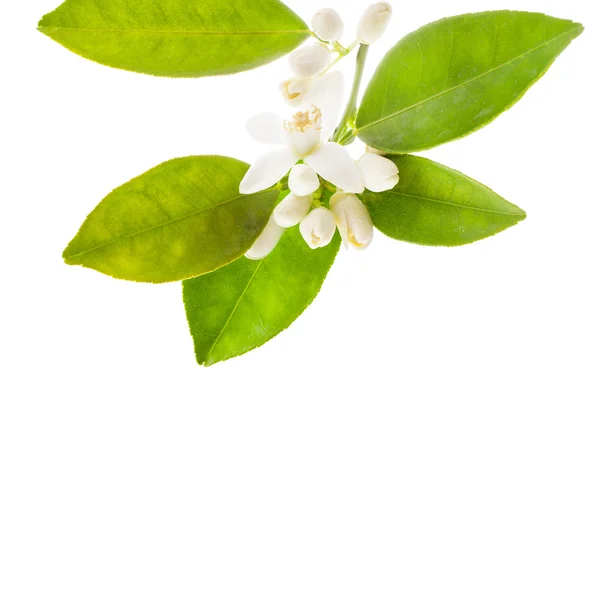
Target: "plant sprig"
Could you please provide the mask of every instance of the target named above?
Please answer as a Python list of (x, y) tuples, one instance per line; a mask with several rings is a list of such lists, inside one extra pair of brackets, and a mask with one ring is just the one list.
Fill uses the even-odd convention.
[[(381, 1), (367, 8), (351, 43), (342, 43), (344, 24), (337, 12), (324, 8), (313, 16), (311, 28), (280, 0), (199, 0), (192, 5), (184, 0), (159, 0), (160, 12), (152, 4), (105, 0), (100, 9), (84, 0), (68, 0), (40, 20), (39, 30), (75, 53), (108, 66), (157, 76), (194, 77), (229, 74), (258, 67), (288, 54), (293, 76), (280, 86), (291, 108), (286, 118), (264, 113), (249, 120), (250, 135), (275, 146), (251, 166), (223, 156), (193, 156), (167, 161), (114, 190), (100, 202), (63, 253), (66, 263), (84, 266), (118, 278), (155, 283), (182, 281), (185, 306), (199, 364), (210, 365), (255, 349), (289, 326), (316, 297), (341, 245), (362, 249), (369, 246), (376, 230), (399, 241), (434, 246), (457, 246), (488, 238), (525, 219), (525, 212), (478, 182), (450, 168), (411, 154), (456, 140), (485, 126), (518, 101), (584, 28), (578, 23), (541, 14), (507, 10), (458, 15), (429, 24), (401, 38), (379, 64), (361, 99), (360, 92), (369, 46), (380, 39), (391, 18), (391, 4)], [(338, 63), (356, 51), (356, 68), (350, 94), (344, 103)], [(366, 145), (365, 155), (356, 163), (345, 147), (359, 140)]]

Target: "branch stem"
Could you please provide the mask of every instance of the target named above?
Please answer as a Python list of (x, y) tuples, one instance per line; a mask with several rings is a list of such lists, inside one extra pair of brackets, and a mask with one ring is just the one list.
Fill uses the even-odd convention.
[(332, 141), (339, 143), (343, 138), (347, 137), (349, 130), (353, 130), (357, 112), (357, 101), (365, 66), (369, 46), (361, 44), (357, 54), (355, 75), (349, 100), (339, 125), (333, 136)]
[(354, 48), (359, 44), (356, 41), (346, 48), (337, 42), (334, 45), (334, 51), (338, 53), (338, 55), (329, 65), (322, 74), (323, 75), (330, 71), (333, 67), (354, 50)]

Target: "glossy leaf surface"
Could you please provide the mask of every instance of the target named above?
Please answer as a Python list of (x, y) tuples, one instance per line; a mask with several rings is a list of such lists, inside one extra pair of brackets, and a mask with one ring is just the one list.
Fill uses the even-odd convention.
[(516, 224), (527, 216), (525, 212), (502, 198), (488, 188), (459, 172), (427, 159), (408, 155), (388, 156), (399, 168), (400, 181), (394, 189), (381, 193), (364, 192), (360, 198), (366, 203), (376, 228), (391, 238), (424, 245), (441, 246), (456, 246), (470, 243), (491, 236)]
[(290, 52), (310, 35), (307, 26), (295, 13), (278, 0), (66, 0), (59, 8), (43, 17), (39, 24), (39, 30), (75, 53), (108, 66), (160, 76), (189, 77), (234, 73), (260, 66)]
[(245, 353), (263, 344), (291, 325), (315, 298), (337, 254), (340, 244), (340, 238), (337, 234), (329, 246), (316, 250), (311, 250), (301, 237), (298, 228), (294, 227), (286, 231), (274, 251), (261, 261), (251, 261), (244, 257), (225, 267), (209, 274), (183, 282), (183, 296), (198, 363), (207, 366)]
[(218, 156), (192, 156), (168, 161), (116, 189), (105, 198), (87, 218), (76, 236), (65, 250), (63, 257), (68, 264), (85, 266), (118, 278), (144, 282), (161, 283), (194, 277), (221, 267), (239, 258), (249, 248), (265, 226), (278, 198), (278, 192), (273, 190), (246, 196), (239, 195), (239, 184), (248, 169), (248, 165), (235, 159)]
[(403, 38), (386, 56), (378, 68), (365, 93), (357, 118), (358, 137), (369, 145), (391, 153), (406, 153), (427, 149), (461, 137), (486, 125), (515, 103), (535, 81), (540, 78), (556, 58), (583, 29), (581, 25), (541, 14), (509, 11), (497, 11), (456, 16), (427, 25)]

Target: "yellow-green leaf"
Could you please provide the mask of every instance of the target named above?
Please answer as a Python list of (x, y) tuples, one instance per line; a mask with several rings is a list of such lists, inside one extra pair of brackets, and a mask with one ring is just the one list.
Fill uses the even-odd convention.
[(429, 24), (405, 37), (388, 53), (378, 68), (365, 93), (357, 118), (357, 135), (368, 145), (392, 153), (407, 153), (427, 149), (461, 137), (486, 125), (520, 99), (530, 86), (541, 77), (557, 57), (584, 29), (580, 24), (536, 13), (496, 11), (456, 16)]
[(470, 243), (491, 236), (512, 226), (525, 219), (526, 215), (521, 209), (505, 200), (488, 188), (459, 172), (427, 159), (410, 155), (387, 156), (398, 165), (400, 181), (392, 190), (380, 193), (366, 192), (360, 196), (366, 202), (375, 226), (386, 235), (395, 239), (424, 245), (441, 246), (456, 246)]
[(231, 158), (216, 156), (192, 156), (168, 161), (123, 185), (108, 195), (87, 218), (76, 236), (67, 247), (63, 256), (68, 264), (85, 266), (115, 277), (134, 281), (158, 283), (187, 279), (219, 268), (241, 257), (264, 228), (277, 201), (278, 191), (271, 190), (251, 195), (240, 195), (238, 185), (248, 169), (247, 164)]
[(40, 19), (39, 30), (75, 53), (108, 66), (159, 76), (191, 77), (234, 73), (260, 66), (290, 52), (309, 36), (308, 26), (280, 0), (66, 0), (60, 7)]
[(315, 250), (309, 248), (296, 227), (285, 232), (276, 248), (265, 258), (259, 261), (251, 261), (244, 257), (221, 269), (200, 277), (183, 281), (183, 293), (185, 306), (198, 362), (207, 366), (245, 353), (263, 344), (291, 325), (315, 298), (339, 250), (340, 238), (338, 234), (327, 247)]

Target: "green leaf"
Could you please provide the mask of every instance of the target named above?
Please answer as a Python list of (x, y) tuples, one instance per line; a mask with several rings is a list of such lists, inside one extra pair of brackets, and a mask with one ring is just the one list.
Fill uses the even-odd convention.
[(240, 355), (260, 346), (291, 325), (315, 298), (339, 250), (340, 238), (338, 233), (329, 246), (312, 251), (304, 241), (297, 227), (286, 231), (274, 251), (261, 261), (253, 261), (243, 258), (219, 270), (183, 283), (183, 296), (198, 363), (208, 366)]
[(391, 238), (419, 244), (435, 246), (457, 246), (473, 242), (491, 236), (516, 224), (527, 216), (525, 212), (502, 198), (488, 188), (459, 172), (424, 158), (407, 155), (387, 157), (398, 165), (400, 179), (398, 185), (392, 190), (381, 193), (366, 192), (360, 196), (366, 202), (375, 226)]
[(239, 184), (248, 169), (248, 165), (235, 159), (217, 156), (191, 156), (166, 162), (114, 190), (89, 215), (63, 255), (68, 264), (85, 266), (115, 277), (134, 281), (160, 283), (190, 278), (219, 268), (237, 259), (244, 254), (265, 227), (278, 198), (277, 189), (250, 195), (239, 195)]
[(191, 77), (235, 73), (265, 64), (292, 51), (308, 37), (309, 32), (306, 24), (284, 4), (275, 0), (67, 0), (61, 6), (41, 19), (39, 30), (75, 53), (108, 66), (159, 76)]
[(386, 56), (378, 68), (365, 93), (357, 120), (358, 137), (369, 145), (391, 153), (407, 153), (427, 149), (464, 136), (486, 125), (519, 100), (531, 85), (541, 77), (556, 58), (584, 29), (580, 24), (536, 13), (497, 11), (456, 16), (430, 24), (406, 36)]

